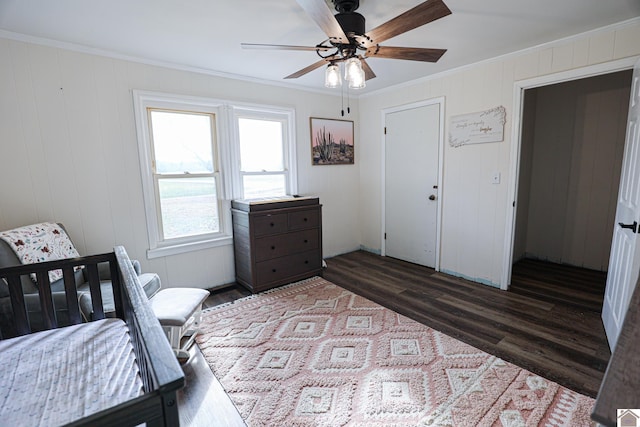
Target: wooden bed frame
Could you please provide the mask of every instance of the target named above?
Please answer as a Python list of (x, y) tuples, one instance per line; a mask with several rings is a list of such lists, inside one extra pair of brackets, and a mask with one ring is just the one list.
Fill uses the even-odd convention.
[(0, 269), (0, 278), (4, 278), (8, 284), (16, 328), (19, 336), (31, 333), (20, 280), (21, 275), (36, 274), (42, 312), (47, 330), (59, 327), (56, 319), (48, 274), (50, 270), (63, 269), (66, 299), (71, 324), (82, 324), (74, 278), (74, 269), (83, 266), (88, 271), (93, 309), (92, 321), (105, 318), (97, 264), (108, 263), (111, 273), (115, 307), (115, 316), (124, 320), (127, 324), (143, 386), (144, 394), (118, 405), (72, 422), (66, 426), (134, 426), (144, 423), (148, 426), (178, 426), (179, 422), (176, 391), (184, 386), (184, 374), (172, 351), (167, 339), (147, 300), (124, 248), (118, 245), (111, 253), (42, 263), (17, 266)]

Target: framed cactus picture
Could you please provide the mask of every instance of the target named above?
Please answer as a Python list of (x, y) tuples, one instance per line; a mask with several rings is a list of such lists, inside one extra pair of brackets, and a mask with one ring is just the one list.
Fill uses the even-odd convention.
[(354, 128), (353, 121), (332, 119), (316, 118), (310, 117), (311, 143), (312, 165), (325, 165), (354, 164)]

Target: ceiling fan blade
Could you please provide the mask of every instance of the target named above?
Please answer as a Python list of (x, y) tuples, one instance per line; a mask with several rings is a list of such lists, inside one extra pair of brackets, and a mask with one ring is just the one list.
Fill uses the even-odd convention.
[(349, 43), (348, 37), (347, 37), (342, 28), (327, 5), (324, 0), (297, 0), (298, 3), (325, 33), (333, 41), (341, 43)]
[(365, 74), (365, 81), (368, 80), (375, 78), (376, 76), (375, 74), (369, 65), (364, 58), (360, 58), (361, 60), (362, 67)]
[(285, 77), (285, 79), (292, 79), (300, 77), (322, 66), (327, 64), (334, 56), (331, 56), (331, 57), (323, 59), (312, 64), (290, 75)]
[(372, 58), (379, 58), (398, 59), (428, 62), (437, 62), (440, 58), (447, 50), (445, 49), (418, 48), (408, 47), (398, 47), (380, 46), (376, 49), (375, 47), (371, 48), (367, 51), (367, 57)]
[(377, 27), (365, 34), (373, 41), (364, 42), (367, 47), (380, 43), (386, 40), (446, 16), (452, 13), (442, 0), (428, 0), (415, 7)]
[(262, 49), (285, 50), (291, 50), (314, 51), (325, 51), (334, 49), (336, 48), (324, 46), (306, 46), (284, 45), (263, 44), (245, 43), (241, 43), (242, 48), (247, 49)]

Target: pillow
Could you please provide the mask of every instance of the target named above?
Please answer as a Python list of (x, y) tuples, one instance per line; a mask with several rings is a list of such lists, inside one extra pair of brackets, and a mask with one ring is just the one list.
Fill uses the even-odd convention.
[[(7, 242), (21, 262), (23, 264), (37, 263), (62, 259), (79, 257), (79, 254), (65, 231), (61, 226), (55, 223), (40, 223), (26, 226), (6, 231), (0, 232), (0, 238)], [(49, 278), (51, 283), (55, 282), (63, 277), (62, 270), (49, 271)]]

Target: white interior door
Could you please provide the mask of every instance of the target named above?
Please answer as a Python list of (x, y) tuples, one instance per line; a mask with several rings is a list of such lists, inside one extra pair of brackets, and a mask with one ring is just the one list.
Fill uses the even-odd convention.
[(385, 236), (384, 252), (385, 255), (434, 268), (436, 267), (437, 247), (438, 178), (440, 134), (440, 104), (431, 104), (385, 114), (385, 125), (386, 129), (385, 144)]
[(640, 60), (635, 64), (631, 89), (631, 95), (622, 172), (617, 205), (616, 216), (602, 316), (603, 321), (610, 348), (614, 348), (627, 311), (630, 299), (637, 280), (640, 267), (640, 239), (638, 238), (640, 217)]

